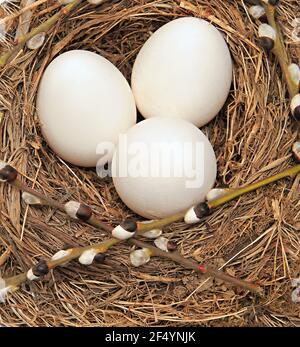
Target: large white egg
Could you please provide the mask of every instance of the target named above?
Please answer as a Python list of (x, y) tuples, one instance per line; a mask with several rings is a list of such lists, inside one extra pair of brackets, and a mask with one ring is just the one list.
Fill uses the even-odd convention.
[(112, 158), (112, 151), (107, 152), (103, 149), (108, 147), (108, 143), (117, 144), (119, 134), (125, 132), (136, 123), (136, 105), (130, 87), (125, 78), (117, 68), (105, 58), (95, 53), (83, 50), (73, 50), (62, 54), (53, 60), (46, 69), (43, 75), (38, 89), (37, 110), (41, 124), (42, 133), (50, 147), (64, 160), (73, 164), (86, 167), (94, 167), (102, 159), (109, 162)]
[(175, 213), (183, 211), (195, 204), (205, 200), (205, 196), (213, 186), (216, 178), (216, 158), (212, 147), (209, 141), (202, 131), (188, 121), (166, 117), (156, 117), (142, 121), (134, 126), (121, 138), (113, 157), (112, 168), (113, 182), (120, 197), (129, 208), (141, 216), (152, 219), (166, 217)]
[(232, 77), (232, 63), (230, 53), (222, 34), (212, 25), (206, 21), (192, 17), (184, 17), (167, 23), (155, 32), (146, 42), (138, 54), (133, 68), (131, 82), (133, 92), (137, 106), (142, 115), (146, 118), (163, 116), (186, 119), (199, 127), (204, 125), (214, 118), (223, 106), (229, 93)]

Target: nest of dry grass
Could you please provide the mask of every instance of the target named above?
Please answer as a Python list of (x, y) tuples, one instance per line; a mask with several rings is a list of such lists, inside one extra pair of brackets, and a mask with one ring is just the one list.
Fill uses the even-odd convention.
[[(300, 198), (299, 177), (295, 180), (284, 180), (252, 193), (217, 210), (201, 224), (194, 226), (177, 223), (165, 229), (165, 233), (178, 244), (180, 252), (185, 256), (219, 266), (228, 261), (224, 271), (245, 279), (260, 282), (266, 289), (266, 298), (258, 299), (236, 288), (231, 288), (220, 281), (206, 280), (167, 260), (156, 258), (146, 265), (137, 269), (130, 266), (128, 244), (118, 245), (110, 250), (104, 264), (86, 268), (74, 261), (67, 267), (56, 269), (42, 281), (25, 285), (0, 306), (0, 324), (6, 326), (184, 326), (191, 325), (214, 326), (288, 326), (300, 324), (300, 307), (291, 302), (290, 277), (299, 277), (300, 253)], [(3, 118), (0, 125), (1, 159), (8, 160), (27, 177), (31, 185), (62, 202), (71, 198), (89, 204), (103, 221), (119, 220), (134, 215), (123, 204), (116, 194), (111, 180), (98, 178), (94, 170), (70, 166), (58, 159), (43, 140), (35, 110), (35, 100), (38, 83), (46, 66), (57, 54), (70, 49), (87, 49), (101, 54), (117, 66), (128, 80), (136, 54), (153, 31), (170, 20), (189, 15), (205, 18), (209, 12), (215, 16), (215, 25), (223, 32), (230, 47), (234, 63), (234, 80), (228, 101), (218, 116), (203, 130), (210, 139), (216, 152), (218, 163), (217, 185), (235, 187), (276, 173), (290, 165), (290, 149), (297, 136), (297, 130), (290, 116), (286, 96), (286, 87), (276, 61), (261, 51), (256, 42), (257, 22), (250, 19), (243, 1), (191, 1), (196, 7), (191, 11), (177, 1), (120, 0), (107, 2), (97, 7), (83, 3), (68, 17), (58, 23), (48, 35), (43, 47), (36, 51), (25, 49), (8, 65), (0, 70), (0, 101)], [(21, 201), (20, 192), (13, 188), (0, 185), (0, 254), (8, 247), (12, 247), (11, 256), (0, 269), (2, 275), (9, 276), (25, 271), (39, 258), (49, 257), (66, 244), (85, 245), (106, 239), (106, 233), (68, 220), (62, 213), (46, 208), (29, 208)], [(300, 48), (291, 39), (291, 22), (299, 5), (297, 1), (282, 0), (279, 10), (279, 19), (284, 33), (289, 54), (295, 62), (300, 62)], [(43, 4), (36, 9), (31, 26), (36, 26), (52, 14), (59, 7), (54, 0)], [(10, 21), (10, 32), (14, 32), (18, 25), (17, 19)], [(5, 50), (12, 43), (10, 39), (1, 46)], [(14, 14), (19, 9), (12, 7)]]

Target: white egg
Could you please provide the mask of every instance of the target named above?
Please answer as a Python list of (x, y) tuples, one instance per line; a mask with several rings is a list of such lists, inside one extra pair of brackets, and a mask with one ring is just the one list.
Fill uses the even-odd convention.
[(101, 161), (112, 161), (112, 147), (106, 153), (103, 149), (108, 147), (108, 144), (117, 144), (119, 134), (125, 132), (136, 123), (136, 111), (135, 102), (130, 87), (125, 78), (117, 68), (105, 58), (95, 53), (83, 50), (73, 50), (62, 54), (53, 60), (46, 69), (42, 77), (38, 92), (37, 103), (37, 109), (43, 134), (50, 147), (64, 160), (73, 164), (86, 167), (94, 167)]
[(206, 195), (214, 184), (216, 177), (216, 158), (212, 147), (208, 139), (198, 128), (188, 121), (166, 117), (155, 117), (143, 121), (132, 127), (120, 140), (113, 157), (112, 168), (113, 182), (120, 197), (129, 208), (141, 216), (152, 219), (165, 217), (186, 210), (195, 204), (205, 200)]
[(186, 119), (199, 127), (204, 125), (214, 118), (223, 106), (229, 93), (232, 77), (232, 60), (226, 43), (220, 32), (212, 25), (206, 21), (192, 17), (184, 17), (170, 22), (158, 29), (146, 42), (140, 51), (134, 64), (131, 81), (133, 92), (139, 112), (146, 118), (163, 116)]

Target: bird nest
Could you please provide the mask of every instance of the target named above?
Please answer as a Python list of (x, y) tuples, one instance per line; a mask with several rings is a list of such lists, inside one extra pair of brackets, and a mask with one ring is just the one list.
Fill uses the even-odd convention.
[[(35, 107), (37, 87), (45, 68), (55, 56), (70, 49), (86, 49), (100, 54), (117, 66), (129, 81), (135, 57), (144, 43), (155, 30), (171, 20), (183, 16), (195, 16), (212, 22), (223, 34), (230, 48), (234, 65), (234, 79), (227, 102), (218, 116), (202, 129), (211, 141), (216, 154), (218, 166), (217, 186), (239, 187), (273, 175), (291, 166), (291, 148), (297, 137), (296, 123), (290, 115), (286, 85), (275, 57), (264, 52), (257, 43), (258, 21), (251, 18), (243, 1), (212, 0), (208, 1), (122, 0), (105, 2), (96, 6), (83, 1), (67, 16), (62, 16), (46, 34), (46, 40), (39, 49), (29, 50), (26, 46), (15, 52), (9, 63), (0, 68), (0, 121), (1, 159), (10, 162), (23, 176), (28, 185), (63, 203), (71, 199), (91, 205), (100, 221), (111, 223), (130, 217), (138, 219), (120, 200), (110, 179), (100, 179), (94, 169), (83, 169), (64, 162), (53, 153), (42, 137)], [(86, 267), (75, 261), (52, 271), (40, 281), (23, 284), (19, 291), (9, 295), (5, 304), (0, 305), (0, 326), (186, 326), (190, 325), (213, 326), (283, 326), (300, 325), (299, 306), (291, 301), (291, 279), (299, 276), (300, 237), (299, 178), (285, 179), (252, 192), (217, 209), (199, 224), (189, 226), (180, 221), (164, 228), (164, 234), (177, 244), (178, 250), (182, 255), (223, 269), (228, 274), (259, 283), (264, 287), (265, 295), (262, 299), (242, 289), (230, 286), (220, 280), (205, 278), (169, 260), (156, 257), (142, 267), (135, 268), (130, 265), (128, 244), (122, 242), (109, 250), (103, 264)], [(0, 270), (3, 278), (26, 271), (39, 259), (48, 259), (66, 244), (81, 246), (99, 242), (109, 237), (108, 233), (66, 218), (65, 214), (48, 207), (31, 207), (22, 202), (20, 190), (1, 184), (0, 189), (0, 255), (10, 249), (9, 257), (2, 258)], [(298, 1), (282, 0), (278, 9), (278, 21), (283, 32), (289, 56), (299, 64), (300, 46), (292, 37), (292, 22), (299, 7)], [(12, 48), (15, 33), (21, 22), (19, 14), (26, 1), (3, 4), (0, 16), (10, 16), (6, 39), (1, 44), (1, 52)], [(32, 8), (30, 28), (34, 28), (58, 11), (62, 7), (56, 0), (44, 1)]]

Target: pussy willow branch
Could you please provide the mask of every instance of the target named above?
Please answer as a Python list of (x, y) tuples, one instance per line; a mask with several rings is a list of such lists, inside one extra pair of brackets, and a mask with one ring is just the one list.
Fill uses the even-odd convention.
[[(293, 167), (283, 171), (277, 174), (249, 185), (244, 186), (246, 187), (237, 188), (216, 199), (207, 202), (209, 209), (213, 209), (218, 207), (232, 200), (257, 189), (286, 177), (295, 177), (300, 171), (300, 164)], [(171, 223), (183, 220), (186, 212), (182, 212), (169, 217), (146, 224), (138, 223), (138, 231), (146, 231), (158, 228), (161, 228)]]
[[(271, 51), (276, 57), (278, 61), (283, 75), (286, 82), (289, 94), (290, 104), (291, 110), (297, 122), (297, 138), (299, 138), (300, 132), (299, 101), (299, 79), (294, 77), (290, 70), (291, 64), (284, 42), (282, 33), (276, 20), (276, 12), (278, 1), (269, 1), (259, 0), (260, 4), (264, 8), (267, 19), (269, 26), (271, 26), (275, 33), (274, 44)], [(299, 148), (300, 144), (298, 139), (292, 148), (293, 155), (298, 161), (300, 157)]]
[[(186, 268), (194, 270), (204, 275), (220, 279), (235, 286), (243, 288), (261, 296), (263, 295), (263, 290), (259, 285), (242, 280), (228, 275), (207, 265), (197, 263), (182, 257), (177, 252), (171, 253), (163, 251), (147, 243), (135, 239), (131, 239), (127, 241), (133, 245), (140, 247), (147, 248), (151, 251), (151, 255), (173, 260)], [(48, 260), (46, 263), (49, 270), (53, 269), (58, 266), (63, 265), (72, 260), (79, 258), (85, 250), (95, 250), (99, 253), (106, 253), (110, 247), (122, 241), (120, 240), (112, 238), (101, 243), (85, 247), (75, 248), (69, 249), (69, 254), (57, 260)], [(5, 279), (5, 285), (11, 287), (13, 291), (18, 289), (18, 287), (28, 279), (27, 276), (28, 272), (24, 272), (24, 273)]]
[[(32, 188), (28, 187), (25, 183), (21, 182), (17, 177), (17, 179), (9, 183), (13, 186), (24, 192), (31, 194), (40, 199), (42, 204), (46, 205), (59, 210), (65, 213), (65, 209), (64, 204), (61, 203)], [(111, 231), (111, 227), (107, 224), (103, 222), (102, 222), (93, 216), (89, 219), (88, 224), (89, 224), (97, 228), (102, 229), (106, 231)]]
[[(97, 244), (84, 247), (70, 248), (69, 250), (68, 248), (69, 254), (56, 260), (48, 260), (47, 263), (49, 270), (53, 269), (58, 266), (60, 266), (72, 260), (79, 258), (84, 251), (93, 249), (101, 253), (106, 253), (110, 247), (111, 247), (121, 241), (120, 240), (114, 239), (109, 239), (105, 241)], [(11, 286), (16, 289), (23, 283), (27, 280), (27, 272), (5, 279), (6, 286)]]
[[(227, 282), (247, 289), (259, 295), (262, 293), (262, 289), (257, 285), (229, 276), (222, 272), (205, 265), (200, 265), (184, 258), (177, 253), (171, 253), (162, 251), (148, 244), (135, 239), (130, 239), (128, 242), (137, 246), (150, 249), (153, 255), (171, 259), (186, 268), (193, 269), (206, 275), (221, 279)], [(300, 172), (300, 164), (278, 174), (250, 185), (230, 191), (222, 197), (209, 202), (210, 207), (216, 207), (239, 196), (285, 177), (293, 177)], [(49, 270), (77, 258), (86, 250), (94, 250), (98, 253), (105, 253), (111, 247), (121, 242), (119, 239), (111, 238), (101, 243), (79, 248), (72, 248), (67, 256), (63, 257), (58, 260), (49, 260), (47, 263)], [(10, 184), (39, 198), (43, 204), (53, 207), (65, 212), (63, 205), (35, 190), (28, 187), (16, 178)], [(162, 227), (175, 221), (181, 220), (185, 215), (181, 213), (165, 219), (147, 224), (138, 223), (138, 232), (146, 231), (155, 228)], [(22, 274), (5, 279), (6, 285), (16, 289), (22, 283), (27, 280), (27, 272)], [(95, 219), (91, 224), (91, 218), (88, 223), (99, 228), (103, 228), (108, 231), (112, 232), (112, 227)]]
[[(128, 242), (137, 246), (147, 248), (151, 250), (153, 256), (158, 256), (170, 259), (178, 263), (187, 268), (195, 270), (204, 274), (218, 278), (235, 285), (242, 287), (261, 295), (261, 288), (257, 285), (230, 276), (218, 270), (213, 269), (206, 265), (200, 265), (194, 262), (184, 258), (177, 253), (168, 253), (141, 241), (130, 238)], [(272, 51), (277, 56), (288, 86), (289, 93), (291, 98), (298, 93), (298, 87), (291, 78), (288, 69), (289, 62), (280, 31), (275, 20), (275, 10), (274, 6), (263, 3), (269, 23), (277, 33), (275, 43)], [(67, 5), (46, 21), (30, 32), (19, 39), (19, 44), (9, 51), (0, 56), (0, 66), (6, 64), (10, 57), (21, 48), (23, 44), (37, 34), (48, 30), (61, 18), (69, 14), (82, 0), (75, 0)], [(207, 203), (209, 209), (215, 208), (223, 204), (244, 194), (270, 183), (289, 176), (293, 177), (300, 172), (300, 164), (295, 167), (261, 181), (245, 187), (236, 189), (219, 198)], [(85, 247), (69, 249), (69, 254), (57, 260), (51, 260), (47, 261), (48, 268), (52, 269), (69, 261), (77, 258), (84, 252), (88, 250), (94, 250), (98, 253), (104, 253), (111, 247), (122, 241), (118, 239), (112, 238), (101, 243)], [(65, 206), (26, 186), (18, 180), (15, 180), (12, 185), (37, 197), (45, 204), (65, 212)], [(179, 213), (170, 217), (147, 224), (141, 223), (137, 223), (138, 229), (138, 233), (156, 228), (161, 228), (176, 221), (182, 220), (185, 215), (185, 213)], [(4, 280), (7, 285), (16, 288), (22, 283), (27, 280), (27, 272)], [(94, 226), (109, 231), (113, 231), (110, 226), (91, 217), (87, 222)]]
[[(291, 168), (285, 170), (279, 173), (249, 185), (231, 190), (219, 198), (206, 202), (210, 210), (211, 210), (220, 206), (247, 193), (248, 193), (264, 186), (277, 181), (283, 178), (289, 177), (294, 178), (300, 171), (300, 163)], [(19, 190), (27, 192), (39, 198), (43, 204), (58, 209), (63, 212), (66, 212), (64, 205), (28, 186), (17, 178), (13, 181), (9, 183), (19, 189)], [(157, 220), (147, 223), (137, 222), (137, 231), (141, 233), (155, 229), (160, 229), (170, 224), (183, 220), (186, 213), (186, 211), (178, 213), (163, 219)], [(92, 216), (86, 223), (109, 232), (111, 232), (111, 226), (106, 223), (100, 221), (92, 215)]]
[(274, 47), (272, 49), (273, 54), (277, 57), (279, 63), (285, 79), (289, 92), (290, 100), (297, 94), (299, 90), (299, 86), (293, 80), (289, 72), (288, 68), (291, 62), (289, 60), (287, 52), (283, 40), (281, 31), (276, 21), (276, 7), (270, 4), (260, 0), (262, 6), (265, 8), (266, 15), (268, 22), (276, 32), (276, 38), (274, 43)]
[(142, 241), (134, 239), (130, 239), (128, 242), (134, 245), (143, 248), (147, 248), (151, 250), (152, 256), (156, 256), (170, 259), (186, 268), (194, 270), (203, 274), (207, 276), (216, 278), (224, 281), (231, 284), (251, 291), (257, 294), (261, 295), (263, 294), (262, 289), (259, 285), (241, 280), (235, 277), (233, 277), (221, 271), (204, 264), (198, 264), (197, 262), (184, 258), (176, 252), (165, 252), (161, 250)]
[(52, 16), (35, 28), (28, 33), (18, 39), (18, 44), (15, 46), (10, 50), (0, 55), (0, 66), (2, 66), (6, 64), (10, 58), (14, 53), (18, 52), (26, 42), (36, 35), (43, 32), (46, 32), (58, 22), (58, 20), (66, 16), (76, 7), (84, 0), (74, 0), (74, 1), (63, 7), (55, 14)]

